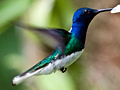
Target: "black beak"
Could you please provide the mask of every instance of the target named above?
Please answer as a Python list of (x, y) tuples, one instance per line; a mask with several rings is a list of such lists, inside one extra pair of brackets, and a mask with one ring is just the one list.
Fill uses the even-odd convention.
[(108, 11), (110, 11), (114, 8), (108, 8), (106, 9), (100, 9), (96, 10), (96, 12), (97, 14), (103, 12)]

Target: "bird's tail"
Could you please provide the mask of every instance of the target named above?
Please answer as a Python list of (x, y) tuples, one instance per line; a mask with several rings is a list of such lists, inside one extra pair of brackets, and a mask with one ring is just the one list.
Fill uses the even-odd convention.
[(29, 70), (23, 73), (22, 74), (17, 76), (13, 78), (12, 83), (13, 86), (17, 85), (28, 78), (30, 78), (30, 77), (35, 75), (39, 73), (41, 70), (41, 69), (31, 72), (28, 72)]

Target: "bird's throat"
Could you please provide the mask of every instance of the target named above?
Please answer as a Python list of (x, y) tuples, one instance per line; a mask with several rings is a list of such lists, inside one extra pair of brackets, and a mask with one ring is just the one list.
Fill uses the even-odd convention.
[(84, 25), (86, 26), (82, 25), (78, 25), (80, 26), (72, 26), (71, 34), (72, 32), (78, 40), (79, 39), (83, 44), (85, 44), (86, 34), (88, 26)]

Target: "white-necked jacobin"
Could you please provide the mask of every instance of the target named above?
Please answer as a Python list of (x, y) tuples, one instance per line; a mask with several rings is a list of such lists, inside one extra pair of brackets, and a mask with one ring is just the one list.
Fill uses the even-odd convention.
[(47, 30), (36, 28), (31, 27), (27, 27), (28, 29), (32, 29), (36, 31), (46, 33), (52, 36), (58, 41), (59, 41), (58, 45), (56, 47), (50, 55), (44, 59), (28, 70), (20, 75), (19, 75), (15, 77), (14, 78), (12, 82), (13, 85), (17, 85), (18, 84), (24, 80), (34, 75), (39, 75), (50, 74), (55, 71), (58, 70), (62, 71), (63, 74), (67, 69), (67, 67), (77, 60), (80, 56), (84, 48), (86, 36), (87, 29), (89, 24), (91, 21), (98, 13), (107, 11), (111, 11), (112, 9), (113, 8), (102, 9), (98, 9), (84, 8), (80, 8), (74, 13), (72, 26), (69, 32), (63, 29), (53, 29)]

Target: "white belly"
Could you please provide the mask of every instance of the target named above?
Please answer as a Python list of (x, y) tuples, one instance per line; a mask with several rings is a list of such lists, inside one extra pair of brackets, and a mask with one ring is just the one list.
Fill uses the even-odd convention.
[(60, 68), (64, 67), (68, 67), (69, 66), (79, 58), (81, 54), (81, 52), (76, 52), (64, 58), (60, 59), (58, 59), (58, 60), (54, 62), (55, 68), (59, 70)]
[(67, 57), (60, 59), (57, 60), (52, 62), (53, 63), (47, 64), (49, 65), (43, 68), (41, 68), (41, 70), (39, 74), (49, 74), (56, 71), (56, 70), (60, 70), (60, 68), (64, 67), (68, 67), (69, 66), (79, 58), (83, 51), (84, 50), (80, 51), (79, 51), (67, 56)]
[(52, 74), (51, 73), (56, 71), (57, 70), (58, 70), (63, 67), (67, 67), (77, 60), (80, 56), (82, 54), (83, 50), (82, 51), (74, 53), (62, 59), (58, 59), (58, 60), (48, 64), (48, 65), (36, 71), (31, 73), (27, 73), (23, 76), (17, 76), (14, 78), (12, 83), (15, 85), (19, 84), (19, 83), (28, 78), (34, 75), (48, 74)]

